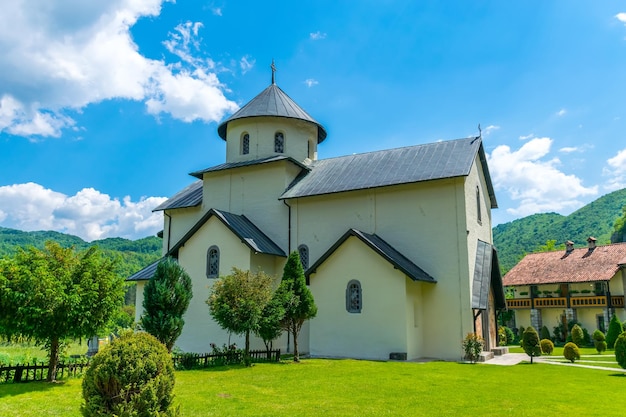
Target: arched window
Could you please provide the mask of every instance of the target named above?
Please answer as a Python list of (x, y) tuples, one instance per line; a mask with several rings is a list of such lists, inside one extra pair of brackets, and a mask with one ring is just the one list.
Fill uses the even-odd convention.
[(348, 284), (346, 290), (346, 310), (350, 313), (360, 313), (362, 308), (362, 291), (360, 282), (357, 280), (351, 280)]
[(299, 257), (300, 255), (300, 260), (302, 265), (305, 270), (308, 269), (309, 265), (309, 253), (308, 246), (303, 244), (298, 247)]
[(244, 133), (242, 136), (241, 149), (241, 154), (249, 154), (250, 142), (250, 138), (248, 133)]
[(219, 248), (216, 246), (212, 246), (208, 249), (207, 256), (207, 263), (206, 272), (207, 278), (217, 278), (219, 274)]
[(480, 190), (478, 186), (476, 188), (476, 194), (477, 214), (477, 220), (479, 224), (482, 224), (481, 202), (480, 191)]
[(281, 132), (276, 132), (275, 135), (275, 140), (274, 144), (275, 152), (278, 153), (283, 153), (284, 151), (285, 141), (284, 134)]

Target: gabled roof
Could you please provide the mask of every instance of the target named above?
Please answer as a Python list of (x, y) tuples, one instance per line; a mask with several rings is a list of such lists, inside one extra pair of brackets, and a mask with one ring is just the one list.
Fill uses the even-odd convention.
[(557, 251), (528, 254), (504, 276), (503, 282), (505, 286), (546, 284), (555, 283), (569, 283), (603, 281), (608, 281), (616, 274), (620, 267), (626, 267), (626, 243), (617, 243), (612, 245), (598, 246), (593, 249), (585, 248), (574, 249), (569, 253), (563, 250)]
[(186, 187), (164, 202), (151, 211), (158, 211), (172, 209), (192, 207), (199, 206), (202, 202), (202, 181), (195, 181), (195, 182)]
[(160, 258), (160, 259), (149, 265), (127, 278), (126, 281), (138, 281), (147, 280), (151, 279), (156, 271), (158, 265), (160, 261), (165, 258)]
[(414, 281), (420, 281), (436, 283), (434, 278), (407, 258), (381, 238), (374, 234), (368, 234), (354, 229), (350, 229), (304, 273), (308, 280), (311, 274), (315, 273), (317, 268), (329, 258), (349, 237), (353, 236), (359, 239), (378, 254)]
[(280, 117), (303, 120), (317, 125), (318, 129), (318, 143), (320, 143), (326, 138), (327, 133), (323, 126), (314, 119), (298, 105), (283, 91), (274, 82), (234, 114), (218, 126), (218, 135), (226, 141), (227, 124), (233, 120), (246, 118), (268, 116)]
[(279, 161), (287, 160), (305, 169), (309, 168), (300, 162), (291, 157), (283, 155), (276, 155), (263, 158), (248, 161), (230, 162), (225, 163), (215, 166), (207, 168), (203, 170), (193, 172), (189, 174), (202, 180), (204, 173), (221, 171), (236, 168), (257, 165)]
[(480, 137), (475, 137), (379, 151), (320, 160), (313, 162), (310, 172), (302, 173), (279, 198), (286, 199), (320, 195), (394, 185), (465, 176), (469, 175), (472, 165), (478, 153), (486, 180), (492, 208), (497, 208), (497, 203)]
[(487, 310), (489, 302), (489, 290), (492, 289), (494, 297), (495, 305), (497, 309), (506, 309), (506, 302), (496, 249), (489, 243), (479, 240), (478, 239), (474, 274), (472, 286), (472, 309)]
[(283, 250), (248, 219), (243, 215), (238, 215), (215, 209), (211, 209), (168, 251), (167, 256), (172, 256), (177, 257), (178, 251), (211, 217), (215, 216), (237, 236), (252, 250), (259, 253), (285, 257), (287, 256)]

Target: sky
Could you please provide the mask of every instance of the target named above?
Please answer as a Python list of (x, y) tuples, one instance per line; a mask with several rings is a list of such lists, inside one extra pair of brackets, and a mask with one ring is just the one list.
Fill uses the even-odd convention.
[(626, 4), (619, 1), (545, 0), (507, 1), (320, 0), (316, 1), (214, 1), (110, 0), (99, 3), (81, 0), (0, 0), (0, 177), (0, 226), (23, 230), (53, 230), (76, 235), (88, 241), (110, 237), (136, 239), (155, 234), (162, 228), (162, 213), (151, 210), (196, 179), (187, 174), (225, 162), (225, 144), (217, 135), (217, 125), (267, 87), (271, 81), (270, 63), (275, 60), (277, 84), (328, 131), (328, 137), (318, 148), (319, 159), (473, 136), (481, 131), (499, 207), (492, 212), (494, 226), (536, 213), (554, 212), (566, 215), (605, 194), (626, 187)]

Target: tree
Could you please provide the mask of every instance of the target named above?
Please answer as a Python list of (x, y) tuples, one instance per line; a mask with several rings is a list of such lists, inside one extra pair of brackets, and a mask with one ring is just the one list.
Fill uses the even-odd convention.
[(49, 356), (48, 381), (55, 381), (60, 351), (69, 340), (93, 336), (104, 330), (111, 317), (122, 304), (125, 290), (124, 279), (116, 273), (116, 261), (105, 258), (97, 247), (92, 247), (83, 252), (77, 252), (72, 248), (62, 248), (58, 243), (46, 242), (43, 250), (32, 247), (18, 250), (12, 259), (0, 260), (0, 333), (8, 337), (19, 336), (34, 339), (35, 343), (46, 346)]
[(564, 357), (572, 362), (572, 363), (580, 359), (580, 352), (578, 347), (575, 343), (571, 342), (568, 342), (564, 347), (563, 351)]
[(224, 329), (238, 335), (245, 335), (245, 357), (249, 358), (250, 342), (250, 333), (255, 333), (259, 330), (264, 309), (272, 297), (272, 286), (273, 278), (262, 271), (254, 273), (233, 267), (232, 273), (217, 280), (214, 284), (207, 302), (211, 314), (217, 323)]
[(275, 291), (270, 301), (263, 310), (260, 320), (258, 329), (255, 333), (263, 340), (268, 352), (272, 349), (272, 341), (278, 338), (282, 334), (283, 330), (281, 324), (285, 314), (285, 294), (279, 291)]
[(577, 324), (575, 324), (572, 328), (571, 332), (572, 342), (578, 347), (582, 347), (584, 344), (584, 334), (582, 328)]
[(531, 365), (533, 362), (533, 357), (541, 355), (541, 350), (539, 338), (537, 333), (533, 326), (529, 326), (524, 332), (522, 338), (522, 348), (524, 349), (525, 353), (529, 355), (531, 359)]
[(613, 349), (616, 341), (619, 336), (623, 331), (622, 325), (620, 321), (615, 314), (613, 315), (610, 322), (608, 330), (606, 335), (606, 339), (607, 345), (609, 349)]
[(184, 322), (183, 316), (187, 309), (193, 294), (191, 279), (184, 269), (173, 258), (167, 258), (160, 261), (153, 277), (149, 280), (144, 289), (144, 298), (143, 302), (144, 312), (141, 319), (143, 329), (154, 336), (167, 347), (168, 351), (171, 352), (177, 339), (183, 330)]
[(616, 220), (614, 224), (614, 230), (611, 236), (611, 243), (626, 242), (626, 206), (622, 207), (623, 215)]
[(299, 363), (298, 336), (304, 322), (316, 316), (317, 310), (312, 294), (306, 285), (304, 273), (298, 252), (294, 251), (290, 255), (285, 266), (281, 283), (277, 291), (281, 293), (284, 301), (285, 315), (282, 324), (283, 329), (291, 333), (293, 337), (294, 349), (294, 361)]
[(626, 332), (625, 332), (618, 336), (614, 346), (615, 348), (615, 356), (618, 363), (622, 368), (626, 369)]

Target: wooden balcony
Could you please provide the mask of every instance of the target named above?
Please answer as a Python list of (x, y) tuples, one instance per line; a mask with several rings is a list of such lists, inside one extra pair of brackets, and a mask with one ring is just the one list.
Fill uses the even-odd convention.
[[(507, 299), (507, 309), (526, 309), (535, 308), (539, 309), (546, 308), (567, 308), (567, 297), (540, 297), (532, 299), (528, 298)], [(607, 307), (607, 296), (579, 296), (577, 297), (570, 297), (570, 304), (571, 308), (600, 307)], [(611, 296), (611, 305), (615, 308), (624, 308), (625, 304), (625, 296)]]

